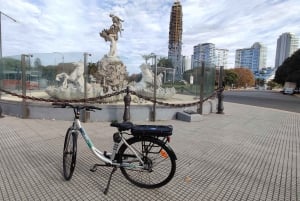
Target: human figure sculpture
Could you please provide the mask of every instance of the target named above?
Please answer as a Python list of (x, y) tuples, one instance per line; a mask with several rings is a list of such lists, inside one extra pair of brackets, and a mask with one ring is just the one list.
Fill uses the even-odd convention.
[(103, 37), (105, 41), (109, 41), (111, 42), (110, 46), (110, 50), (108, 54), (109, 57), (116, 57), (117, 55), (117, 46), (118, 34), (119, 32), (121, 36), (121, 31), (123, 31), (121, 22), (125, 22), (117, 16), (112, 14), (110, 14), (110, 16), (112, 19), (112, 24), (109, 29), (104, 29), (99, 33), (101, 37)]
[(112, 14), (108, 15), (112, 18), (113, 25), (112, 26), (118, 27), (118, 29), (120, 33), (120, 36), (122, 31), (123, 31), (122, 24), (123, 23), (120, 23), (125, 21), (123, 20), (117, 16)]

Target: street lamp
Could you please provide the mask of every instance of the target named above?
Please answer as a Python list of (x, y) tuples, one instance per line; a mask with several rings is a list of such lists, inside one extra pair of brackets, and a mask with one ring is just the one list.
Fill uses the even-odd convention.
[(15, 22), (18, 22), (13, 18), (0, 11), (0, 59), (2, 59), (2, 35), (1, 20), (2, 22), (1, 16), (3, 15)]
[(88, 56), (91, 56), (91, 54), (86, 52), (84, 52), (84, 98), (86, 103), (87, 95), (87, 89), (88, 73)]
[[(84, 104), (86, 104), (88, 96), (87, 95), (87, 89), (88, 73), (88, 57), (92, 55), (91, 54), (86, 52), (84, 52)], [(90, 117), (90, 115), (89, 111), (85, 110), (84, 109), (82, 114), (83, 116), (83, 122), (85, 122), (89, 121)]]
[[(0, 88), (2, 88), (2, 80), (3, 74), (2, 59), (2, 27), (1, 29), (2, 25), (1, 26), (2, 17), (1, 19), (2, 15), (3, 15), (15, 22), (18, 22), (13, 18), (0, 11), (0, 63), (1, 61), (0, 66)], [(0, 92), (0, 99), (1, 97), (1, 90)]]

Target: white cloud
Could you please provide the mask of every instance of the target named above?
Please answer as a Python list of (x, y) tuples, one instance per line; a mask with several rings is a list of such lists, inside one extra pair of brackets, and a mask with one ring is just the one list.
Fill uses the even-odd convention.
[[(99, 59), (108, 52), (109, 44), (99, 37), (99, 31), (111, 25), (111, 20), (108, 15), (112, 12), (125, 20), (123, 24), (124, 31), (118, 43), (118, 52), (126, 64), (129, 72), (139, 71), (138, 67), (143, 61), (140, 55), (154, 52), (160, 55), (167, 55), (170, 13), (173, 0), (154, 0), (150, 2), (146, 0), (100, 0), (91, 0), (87, 1), (81, 0), (32, 0), (28, 1), (22, 0), (13, 0), (7, 1), (1, 0), (0, 10), (19, 21), (15, 23), (2, 16), (2, 26), (3, 56), (37, 52), (96, 52)], [(268, 49), (268, 57), (267, 64), (273, 67), (276, 48), (276, 41), (279, 35), (285, 32), (293, 32), (300, 37), (299, 16), (300, 5), (298, 0), (277, 1), (273, 0), (254, 0), (250, 1), (230, 0), (215, 1), (201, 0), (181, 0), (183, 11), (183, 55), (191, 55), (193, 51), (193, 46), (201, 43), (212, 42), (219, 48), (229, 48), (229, 63), (233, 64), (235, 49), (251, 47), (254, 42), (260, 42), (266, 45)]]

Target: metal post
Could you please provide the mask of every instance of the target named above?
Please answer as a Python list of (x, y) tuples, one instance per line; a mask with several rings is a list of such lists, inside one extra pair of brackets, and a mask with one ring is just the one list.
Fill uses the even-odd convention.
[[(87, 99), (87, 88), (88, 72), (87, 57), (91, 55), (91, 54), (88, 53), (84, 53), (84, 99)], [(86, 103), (86, 100), (85, 101)]]
[(217, 114), (224, 114), (223, 109), (224, 111), (223, 101), (224, 97), (223, 92), (224, 91), (223, 80), (224, 67), (222, 66), (220, 66), (219, 79), (218, 84), (218, 88), (219, 88), (217, 93), (218, 97), (218, 101)]
[(153, 112), (153, 121), (156, 121), (156, 102), (157, 96), (156, 98), (157, 93), (156, 95), (157, 89), (157, 57), (156, 55), (154, 56), (155, 62), (155, 66), (154, 81), (154, 97)]
[(123, 121), (125, 122), (130, 120), (130, 107), (131, 97), (129, 93), (130, 93), (129, 86), (127, 86), (126, 91), (127, 94), (124, 97), (124, 103), (125, 107), (123, 117)]
[[(21, 61), (22, 77), (22, 96), (25, 97), (26, 95), (26, 87), (27, 89), (26, 82), (26, 57), (33, 57), (33, 55), (29, 55), (23, 54), (21, 56)], [(22, 118), (27, 118), (29, 114), (28, 115), (28, 110), (26, 102), (26, 99), (24, 98), (22, 98)]]
[[(87, 97), (87, 89), (88, 73), (88, 66), (87, 61), (88, 56), (91, 56), (91, 54), (85, 52), (84, 55), (84, 102), (86, 105)], [(89, 119), (89, 112), (85, 110), (84, 110), (82, 114), (83, 116), (83, 122), (87, 122)]]
[[(2, 90), (3, 83), (2, 85), (3, 81), (3, 71), (4, 71), (3, 67), (2, 54), (2, 30), (1, 26), (2, 27), (1, 23), (2, 19), (1, 21), (2, 12), (0, 10), (0, 87)], [(0, 91), (0, 98), (1, 100), (2, 92), (2, 91)]]
[(0, 10), (0, 59), (2, 59), (2, 24), (1, 23), (2, 21), (1, 16), (2, 18), (2, 13)]
[(203, 107), (204, 91), (204, 83), (205, 75), (204, 70), (205, 72), (205, 66), (204, 62), (201, 62), (201, 72), (200, 87), (200, 103), (198, 107), (198, 113), (202, 115), (203, 113)]
[(3, 117), (2, 114), (2, 108), (0, 104), (0, 118)]
[(156, 119), (156, 98), (157, 82), (157, 63), (156, 58), (157, 60), (157, 55), (156, 55), (153, 53), (151, 53), (151, 57), (154, 58), (154, 66), (155, 64), (154, 77), (154, 101), (152, 111), (152, 121), (155, 121)]

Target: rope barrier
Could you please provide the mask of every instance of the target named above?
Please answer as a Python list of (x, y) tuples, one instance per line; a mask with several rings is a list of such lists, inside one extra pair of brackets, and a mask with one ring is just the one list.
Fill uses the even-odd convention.
[(74, 103), (97, 103), (101, 102), (103, 99), (119, 95), (123, 93), (129, 93), (150, 102), (170, 107), (187, 107), (194, 106), (198, 104), (200, 104), (215, 96), (218, 90), (220, 90), (221, 89), (216, 89), (212, 94), (201, 101), (200, 100), (195, 102), (178, 104), (179, 103), (171, 103), (159, 101), (153, 99), (142, 95), (135, 92), (135, 91), (124, 89), (120, 91), (109, 94), (104, 95), (91, 98), (83, 99), (73, 99), (69, 100), (55, 99), (51, 99), (39, 98), (31, 96), (25, 96), (12, 92), (5, 90), (0, 88), (0, 91), (4, 92), (4, 93), (24, 99), (29, 100), (45, 102), (60, 102), (65, 103), (63, 102)]

